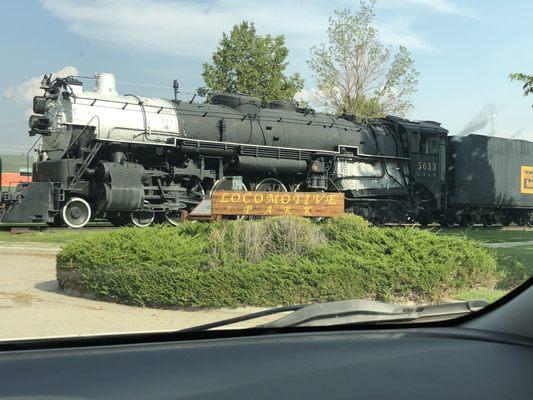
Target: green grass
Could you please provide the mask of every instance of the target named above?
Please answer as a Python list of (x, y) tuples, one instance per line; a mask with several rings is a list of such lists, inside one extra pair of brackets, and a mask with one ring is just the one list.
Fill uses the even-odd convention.
[(533, 229), (528, 230), (519, 228), (509, 229), (503, 229), (500, 227), (490, 228), (478, 227), (470, 229), (456, 228), (448, 228), (432, 227), (427, 229), (438, 234), (462, 237), (489, 243), (518, 242), (533, 241)]
[(499, 248), (494, 250), (500, 255), (503, 256), (511, 257), (521, 262), (524, 266), (526, 270), (528, 277), (533, 277), (533, 245), (524, 245), (526, 246), (521, 246), (506, 248)]
[[(428, 228), (427, 231), (438, 234), (460, 237), (463, 237), (488, 243), (533, 241), (533, 230), (503, 230), (500, 228), (476, 228), (472, 229), (452, 228), (442, 228)], [(36, 231), (25, 233), (12, 234), (7, 230), (0, 230), (0, 241), (13, 242), (32, 242), (55, 243), (67, 243), (78, 238), (83, 238), (92, 236), (96, 231), (89, 229), (79, 230), (61, 229), (60, 230)], [(109, 224), (96, 223), (91, 225), (95, 227), (109, 227)], [(510, 254), (507, 255), (512, 255), (514, 249), (508, 249)], [(0, 224), (0, 229), (2, 228), (2, 224)], [(43, 224), (43, 228), (47, 228)], [(526, 257), (528, 253), (526, 250)]]
[[(500, 297), (511, 289), (522, 283), (527, 278), (533, 277), (533, 243), (528, 245), (504, 248), (495, 248), (494, 250), (499, 257), (499, 262), (506, 271), (507, 277), (501, 281), (499, 285), (500, 289), (482, 289), (456, 294), (456, 299), (472, 299), (476, 297), (485, 299), (489, 301), (493, 301)], [(533, 241), (533, 230), (520, 228), (509, 229), (495, 228), (485, 228), (479, 227), (474, 229), (452, 228), (448, 229), (440, 228), (429, 228), (433, 231), (440, 235), (469, 238), (475, 240), (486, 243), (521, 242)]]
[(455, 295), (455, 299), (460, 300), (485, 300), (490, 303), (494, 302), (508, 293), (508, 290), (496, 289), (492, 289), (483, 288), (479, 289), (474, 289), (466, 291), (459, 292)]
[(20, 242), (65, 244), (79, 239), (83, 240), (91, 238), (106, 230), (105, 227), (101, 229), (85, 229), (81, 230), (67, 229), (61, 229), (45, 231), (33, 231), (21, 233), (12, 233), (9, 231), (0, 231), (0, 242), (11, 242), (22, 243)]

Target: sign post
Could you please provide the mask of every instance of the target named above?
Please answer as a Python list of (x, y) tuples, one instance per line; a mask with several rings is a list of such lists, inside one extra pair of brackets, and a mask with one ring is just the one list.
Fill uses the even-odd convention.
[(211, 212), (212, 216), (223, 215), (277, 216), (283, 215), (313, 217), (330, 217), (344, 213), (344, 193), (316, 192), (290, 192), (234, 191), (213, 191), (211, 199)]

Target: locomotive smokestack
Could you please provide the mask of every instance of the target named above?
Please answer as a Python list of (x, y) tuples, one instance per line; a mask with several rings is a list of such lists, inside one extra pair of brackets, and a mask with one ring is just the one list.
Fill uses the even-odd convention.
[(106, 73), (95, 73), (95, 91), (99, 94), (103, 95), (114, 96), (118, 95), (116, 88), (116, 79), (114, 74)]

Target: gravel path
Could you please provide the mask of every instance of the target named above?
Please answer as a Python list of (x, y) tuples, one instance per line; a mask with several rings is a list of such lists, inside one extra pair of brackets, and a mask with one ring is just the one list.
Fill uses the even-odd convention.
[[(11, 338), (26, 338), (60, 336), (72, 336), (109, 333), (176, 330), (261, 310), (257, 308), (206, 310), (197, 311), (162, 310), (134, 307), (70, 296), (61, 291), (55, 278), (55, 256), (60, 247), (52, 245), (33, 243), (5, 243), (0, 243), (0, 340)], [(280, 315), (234, 325), (234, 327), (251, 326), (278, 318)]]

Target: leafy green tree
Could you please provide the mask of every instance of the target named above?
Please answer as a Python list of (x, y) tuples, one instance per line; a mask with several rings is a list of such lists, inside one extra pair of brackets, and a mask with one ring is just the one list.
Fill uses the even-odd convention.
[(533, 77), (532, 75), (528, 75), (521, 73), (514, 73), (509, 75), (509, 78), (513, 81), (519, 81), (523, 82), (523, 86), (522, 88), (525, 96), (530, 95), (528, 94), (533, 94)]
[(272, 99), (283, 99), (292, 100), (295, 94), (303, 88), (303, 79), (296, 73), (291, 76), (286, 76), (285, 71), (288, 64), (286, 60), (288, 53), (284, 36), (258, 35), (253, 23), (243, 21), (239, 25), (235, 25), (228, 36), (225, 32), (217, 49), (212, 56), (212, 63), (203, 63), (203, 77), (209, 91), (225, 91), (235, 93), (245, 93), (260, 98), (264, 106)]
[(328, 42), (311, 48), (311, 57), (308, 63), (317, 81), (318, 93), (315, 99), (328, 107), (337, 113), (350, 112), (363, 119), (393, 114), (404, 116), (413, 106), (408, 97), (415, 92), (419, 74), (416, 70), (409, 51), (402, 45), (394, 55), (390, 46), (386, 46), (380, 42), (378, 32), (372, 25), (374, 14), (373, 10), (375, 0), (367, 2), (362, 0), (358, 11), (354, 12), (348, 9), (336, 11), (333, 17), (329, 19)]

